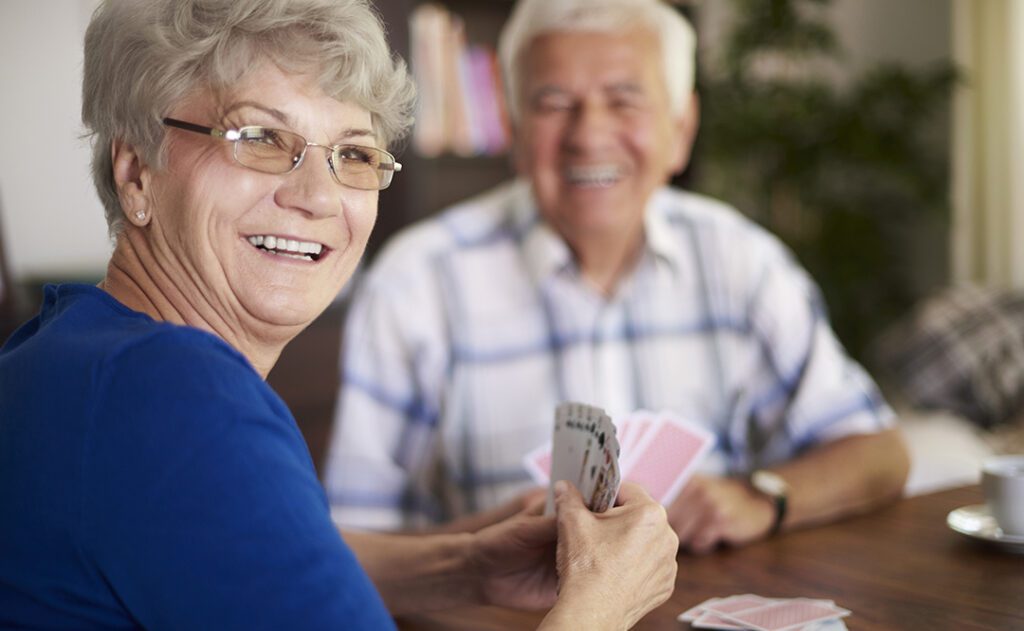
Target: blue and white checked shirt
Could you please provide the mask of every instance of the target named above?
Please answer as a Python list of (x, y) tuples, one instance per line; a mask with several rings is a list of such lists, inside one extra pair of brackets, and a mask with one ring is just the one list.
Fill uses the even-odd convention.
[(778, 240), (730, 207), (708, 198), (668, 188), (655, 192), (645, 212), (645, 253), (611, 298), (604, 297), (582, 278), (565, 243), (539, 217), (526, 182), (506, 184), (406, 230), (387, 246), (356, 293), (344, 335), (342, 386), (325, 478), (335, 520), (345, 527), (379, 529), (416, 527), (495, 506), (532, 485), (521, 461), (525, 453), (551, 439), (554, 408), (559, 401), (576, 400), (604, 407), (615, 420), (636, 409), (667, 410), (704, 424), (718, 438), (702, 469), (711, 474), (740, 473), (789, 458), (820, 442), (892, 426), (892, 413), (863, 369), (846, 356), (824, 317), (816, 287)]

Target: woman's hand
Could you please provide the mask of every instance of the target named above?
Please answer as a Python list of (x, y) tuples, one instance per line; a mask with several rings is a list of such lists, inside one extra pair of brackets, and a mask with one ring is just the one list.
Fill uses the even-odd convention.
[(479, 578), (477, 585), (481, 591), (480, 599), (483, 603), (523, 609), (538, 609), (550, 607), (555, 603), (558, 580), (555, 569), (555, 542), (557, 530), (554, 516), (542, 517), (544, 495), (532, 494), (526, 509), (518, 515), (473, 533), (470, 548), (470, 562)]
[(673, 592), (677, 568), (678, 537), (668, 523), (665, 510), (637, 485), (625, 482), (619, 492), (618, 505), (603, 513), (593, 513), (586, 508), (578, 491), (566, 481), (556, 484), (556, 507), (558, 530), (557, 563), (559, 579), (559, 600), (540, 628), (622, 629), (631, 627), (651, 610), (666, 601)]

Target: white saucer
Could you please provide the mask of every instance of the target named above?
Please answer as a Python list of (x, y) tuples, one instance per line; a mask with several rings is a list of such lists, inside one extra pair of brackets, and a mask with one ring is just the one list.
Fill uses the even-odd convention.
[(950, 512), (947, 517), (947, 525), (953, 530), (973, 539), (990, 542), (1017, 553), (1024, 553), (1024, 536), (1006, 534), (1000, 529), (984, 504), (962, 506)]

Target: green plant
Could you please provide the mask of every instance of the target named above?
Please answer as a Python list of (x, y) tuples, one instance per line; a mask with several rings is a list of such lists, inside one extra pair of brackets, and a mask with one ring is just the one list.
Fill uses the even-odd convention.
[(722, 53), (701, 79), (702, 121), (692, 188), (729, 201), (784, 240), (821, 286), (835, 330), (852, 353), (859, 357), (868, 341), (895, 318), (903, 315), (927, 288), (915, 287), (911, 242), (915, 232), (928, 222), (948, 221), (948, 165), (944, 149), (936, 147), (929, 133), (935, 116), (945, 109), (957, 74), (948, 62), (922, 71), (882, 64), (841, 83), (831, 77), (829, 69), (842, 68), (846, 62), (821, 8), (830, 0), (734, 0), (736, 20)]

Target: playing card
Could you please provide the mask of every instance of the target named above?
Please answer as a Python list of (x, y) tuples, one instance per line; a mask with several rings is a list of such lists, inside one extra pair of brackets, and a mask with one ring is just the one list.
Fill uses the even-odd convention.
[(626, 480), (640, 484), (655, 499), (666, 506), (673, 501), (705, 454), (713, 446), (714, 438), (707, 430), (667, 413), (661, 413), (636, 445), (634, 457), (627, 457), (628, 467), (624, 467), (622, 477)]
[(823, 621), (809, 624), (801, 628), (801, 631), (847, 631), (847, 627), (842, 619), (831, 619)]
[(770, 604), (777, 601), (752, 594), (743, 594), (722, 599), (718, 599), (714, 602), (706, 604), (703, 608), (705, 612), (712, 612), (722, 614), (736, 613)]
[(621, 453), (620, 470), (624, 472), (629, 470), (635, 458), (638, 445), (647, 431), (655, 422), (655, 416), (652, 412), (645, 410), (637, 410), (630, 414), (623, 422), (623, 429), (626, 435), (619, 439)]
[[(711, 598), (691, 608), (678, 616), (678, 621), (695, 622), (703, 617), (702, 624), (707, 628), (736, 628), (736, 624), (716, 616), (704, 616), (708, 614), (733, 613), (762, 606), (777, 601), (753, 594), (745, 594), (722, 598)], [(712, 624), (721, 626), (711, 627)]]
[(552, 456), (552, 447), (551, 443), (546, 443), (525, 454), (523, 460), (523, 464), (529, 474), (535, 483), (542, 486), (547, 485), (550, 479), (550, 472)]
[(706, 611), (690, 623), (693, 629), (710, 629), (730, 631), (745, 631), (745, 627), (741, 626), (717, 613), (709, 611)]
[[(689, 622), (694, 629), (754, 630), (789, 631), (846, 631), (847, 627), (840, 617), (849, 615), (849, 611), (836, 606), (831, 600), (801, 598), (787, 599), (768, 598), (752, 594), (745, 594), (722, 598), (711, 598), (689, 609), (678, 616), (679, 622)], [(765, 616), (765, 620), (741, 621), (741, 617), (752, 617)], [(779, 620), (771, 620), (769, 614), (774, 611)], [(776, 626), (759, 626), (760, 623), (771, 624)], [(786, 621), (786, 616), (793, 618)]]
[(569, 480), (579, 489), (588, 507), (605, 509), (613, 503), (618, 490), (619, 479), (618, 466), (619, 447), (615, 435), (615, 428), (609, 417), (599, 408), (579, 403), (562, 403), (556, 409), (550, 463), (549, 493), (545, 511), (549, 514), (554, 512), (553, 484), (559, 480)]
[(703, 614), (707, 606), (722, 599), (720, 598), (711, 598), (685, 611), (677, 617), (677, 620), (683, 622), (691, 622), (695, 620)]
[(734, 613), (721, 613), (725, 618), (750, 629), (761, 631), (782, 631), (792, 629), (800, 629), (812, 623), (843, 617), (849, 615), (849, 611), (824, 602), (805, 599), (789, 599)]
[(591, 465), (584, 498), (590, 510), (598, 513), (603, 512), (613, 505), (620, 485), (620, 475), (618, 463), (619, 449), (614, 427), (611, 422), (610, 418), (604, 415), (602, 422), (602, 432), (598, 438), (598, 462)]

